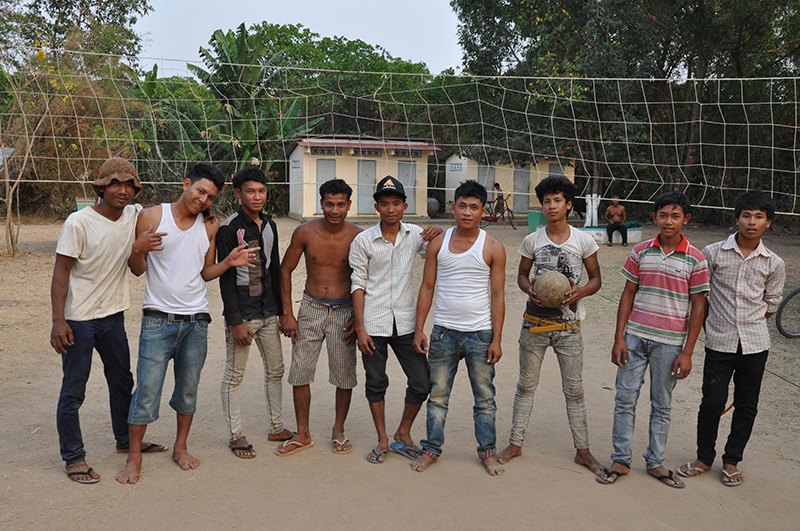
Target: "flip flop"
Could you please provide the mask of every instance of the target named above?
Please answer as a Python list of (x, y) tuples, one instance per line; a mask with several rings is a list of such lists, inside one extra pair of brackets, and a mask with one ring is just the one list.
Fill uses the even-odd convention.
[[(604, 468), (603, 471), (606, 477), (606, 479), (596, 474), (595, 477), (596, 481), (602, 484), (608, 485), (615, 484), (616, 482), (623, 474), (617, 471), (610, 471), (606, 468)], [(613, 477), (613, 482), (608, 480)]]
[[(314, 446), (314, 442), (312, 440), (309, 444), (304, 444), (297, 441), (288, 440), (282, 443), (275, 452), (279, 457), (284, 457), (289, 456), (306, 449)], [(295, 448), (281, 452), (278, 450), (282, 449), (286, 449), (290, 446), (295, 446)]]
[[(91, 477), (92, 472), (94, 472), (93, 468), (89, 467), (87, 471), (78, 471), (68, 472), (65, 467), (64, 471), (72, 481), (82, 484), (93, 484), (99, 482), (100, 478)], [(90, 476), (90, 480), (77, 479), (77, 476)]]
[[(350, 453), (353, 449), (352, 444), (349, 449), (344, 449), (344, 445), (350, 440), (346, 437), (342, 440), (332, 439), (333, 447), (335, 453), (341, 455), (345, 455)], [(341, 450), (335, 449), (337, 444)]]
[[(168, 451), (168, 447), (154, 443), (150, 443), (144, 442), (142, 448), (141, 453), (156, 453)], [(122, 448), (118, 446), (116, 449), (117, 453), (129, 453), (129, 447)]]
[(381, 459), (382, 454), (384, 457), (389, 451), (386, 449), (379, 451), (373, 447), (372, 452), (376, 454), (376, 458), (372, 458), (368, 454), (367, 459), (370, 463), (377, 464), (381, 464), (385, 461), (385, 457)]
[[(680, 489), (685, 487), (685, 483), (684, 483), (678, 478), (674, 475), (672, 471), (669, 471), (669, 474), (656, 477), (661, 482), (669, 487), (674, 488)], [(674, 482), (674, 484), (668, 484), (663, 480), (669, 480)]]
[(254, 445), (250, 444), (247, 446), (237, 446), (229, 447), (232, 452), (238, 457), (244, 459), (249, 459), (257, 457), (251, 454), (247, 455), (241, 455), (236, 453), (236, 451), (251, 451)]
[(723, 469), (722, 471), (723, 475), (727, 477), (729, 481), (724, 481), (724, 476), (722, 481), (723, 485), (730, 487), (735, 487), (741, 485), (743, 482), (743, 480), (734, 481), (730, 481), (731, 478), (736, 475), (741, 475), (741, 472), (738, 470), (732, 473), (729, 473)]
[[(690, 461), (675, 470), (679, 476), (690, 478), (688, 477), (695, 477), (711, 469), (705, 469), (698, 467), (692, 466), (692, 461)], [(696, 474), (692, 474), (691, 472), (697, 472)]]
[[(415, 446), (406, 446), (402, 443), (395, 441), (390, 444), (390, 449), (393, 453), (397, 453), (413, 461), (414, 461), (422, 454), (422, 450)], [(412, 454), (411, 452), (415, 452), (417, 455)]]

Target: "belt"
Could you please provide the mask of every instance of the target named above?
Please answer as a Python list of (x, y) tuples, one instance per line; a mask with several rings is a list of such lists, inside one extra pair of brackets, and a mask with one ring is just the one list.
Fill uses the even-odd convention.
[(566, 331), (579, 329), (581, 325), (580, 321), (556, 321), (544, 319), (525, 313), (523, 318), (527, 321), (535, 325), (535, 326), (529, 328), (529, 332), (534, 333), (538, 333), (556, 331)]
[(152, 317), (164, 319), (181, 322), (206, 321), (210, 323), (212, 320), (209, 313), (200, 313), (189, 315), (171, 314), (152, 309), (143, 309), (143, 315), (146, 317)]

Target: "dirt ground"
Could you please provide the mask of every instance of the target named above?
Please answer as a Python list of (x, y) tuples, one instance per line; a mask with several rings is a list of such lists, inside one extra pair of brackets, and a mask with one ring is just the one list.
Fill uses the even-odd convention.
[[(365, 460), (376, 439), (363, 388), (362, 369), (346, 428), (354, 446), (352, 454), (335, 456), (329, 443), (334, 391), (326, 377), (326, 360), (321, 358), (316, 383), (312, 384), (311, 429), (317, 447), (283, 459), (273, 454), (276, 444), (268, 441), (260, 359), (253, 357), (241, 389), (245, 429), (259, 455), (253, 460), (237, 459), (228, 449), (219, 391), (224, 361), (222, 306), (216, 281), (208, 286), (213, 321), (209, 333), (209, 353), (200, 388), (199, 404), (190, 439), (190, 451), (203, 461), (198, 470), (181, 471), (166, 453), (145, 456), (142, 480), (132, 487), (113, 480), (125, 457), (116, 453), (110, 427), (106, 385), (97, 356), (81, 414), (88, 463), (104, 477), (97, 485), (80, 485), (67, 480), (58, 451), (55, 411), (60, 384), (60, 359), (49, 346), (50, 312), (49, 288), (59, 225), (23, 225), (20, 236), (22, 257), (0, 259), (0, 529), (248, 529), (252, 528), (335, 529), (662, 529), (796, 529), (800, 511), (797, 496), (800, 491), (800, 386), (799, 342), (782, 339), (771, 323), (773, 344), (764, 379), (760, 413), (741, 468), (746, 482), (736, 489), (722, 486), (718, 461), (711, 473), (687, 480), (685, 490), (670, 489), (646, 475), (641, 455), (647, 446), (648, 381), (640, 399), (633, 471), (613, 486), (599, 485), (589, 471), (575, 464), (557, 363), (548, 352), (522, 457), (509, 462), (502, 477), (489, 477), (476, 457), (471, 412), (472, 399), (463, 363), (452, 394), (443, 457), (422, 475), (411, 470), (407, 459), (392, 453), (380, 467)], [(615, 374), (610, 355), (617, 302), (624, 282), (618, 271), (630, 249), (601, 246), (599, 257), (603, 272), (603, 289), (588, 300), (588, 317), (584, 323), (585, 362), (584, 377), (593, 454), (609, 465)], [(508, 255), (504, 356), (496, 368), (498, 447), (507, 445), (518, 367), (517, 340), (525, 296), (516, 288), (517, 248), (527, 232), (497, 225), (487, 230), (505, 245)], [(690, 377), (677, 384), (666, 464), (672, 469), (694, 457), (694, 433), (702, 379), (703, 343), (699, 341)], [(764, 241), (787, 261), (787, 292), (800, 284), (800, 237), (768, 233)], [(400, 419), (405, 382), (397, 361), (390, 361), (386, 419), (391, 430)], [(161, 408), (162, 418), (148, 428), (147, 439), (171, 445), (176, 422), (167, 402), (173, 385), (169, 375)], [(127, 328), (135, 367), (144, 279), (132, 279), (133, 303), (127, 314)], [(727, 235), (724, 229), (689, 226), (685, 233), (698, 249)], [(290, 387), (284, 383), (284, 416), (289, 429), (295, 426)], [(278, 225), (283, 249), (297, 222), (280, 218)], [(298, 301), (305, 275), (302, 265), (295, 273), (294, 299)], [(424, 409), (413, 430), (415, 441), (425, 436)], [(731, 413), (724, 415), (720, 433), (727, 435)], [(288, 366), (291, 348), (284, 338), (284, 357)], [(655, 234), (653, 225), (644, 226), (645, 239)]]

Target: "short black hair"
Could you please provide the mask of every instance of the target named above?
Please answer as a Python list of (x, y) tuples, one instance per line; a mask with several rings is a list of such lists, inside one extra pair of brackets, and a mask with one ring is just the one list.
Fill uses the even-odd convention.
[(201, 162), (196, 164), (192, 167), (187, 175), (187, 177), (190, 181), (193, 184), (199, 180), (205, 178), (215, 184), (219, 192), (223, 188), (225, 180), (224, 176), (221, 170), (212, 164), (203, 162)]
[(776, 208), (776, 204), (773, 198), (765, 192), (761, 190), (752, 190), (739, 195), (734, 204), (736, 220), (744, 210), (759, 210), (766, 213), (767, 219), (771, 221), (774, 217)]
[(546, 178), (539, 182), (535, 188), (535, 192), (538, 200), (542, 203), (545, 195), (562, 193), (567, 202), (574, 202), (577, 189), (574, 183), (564, 176), (553, 175)]
[(348, 200), (351, 200), (352, 189), (344, 180), (336, 178), (327, 181), (320, 186), (319, 191), (321, 200), (324, 199), (326, 194), (335, 195), (342, 194), (346, 194)]
[(677, 206), (681, 207), (684, 215), (691, 214), (691, 205), (689, 199), (685, 194), (677, 191), (670, 191), (657, 196), (653, 205), (653, 213), (657, 213), (661, 209), (667, 206)]
[(470, 197), (478, 199), (481, 203), (482, 207), (486, 205), (487, 199), (487, 193), (486, 188), (475, 180), (468, 180), (461, 183), (456, 189), (454, 195), (454, 203), (456, 203), (460, 197)]
[(264, 172), (258, 167), (251, 166), (238, 171), (233, 178), (232, 182), (234, 189), (241, 189), (244, 183), (251, 181), (266, 185), (268, 181)]

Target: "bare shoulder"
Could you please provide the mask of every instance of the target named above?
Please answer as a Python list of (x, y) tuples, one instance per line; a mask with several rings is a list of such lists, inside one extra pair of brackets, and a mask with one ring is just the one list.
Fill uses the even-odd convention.
[(214, 217), (213, 219), (205, 219), (204, 224), (209, 240), (215, 237), (220, 227), (220, 222), (218, 218)]
[(485, 244), (489, 249), (492, 255), (501, 256), (499, 255), (505, 256), (506, 252), (504, 246), (495, 238), (487, 233), (486, 238), (486, 242)]
[(434, 256), (438, 255), (439, 250), (440, 250), (444, 240), (445, 232), (442, 232), (436, 236), (428, 243), (426, 251), (426, 257)]
[(308, 239), (309, 235), (313, 233), (320, 220), (311, 220), (297, 226), (293, 232), (292, 237), (292, 243), (302, 243)]
[(360, 227), (350, 222), (346, 221), (345, 222), (347, 225), (347, 229), (354, 239), (356, 235), (357, 235), (363, 231), (364, 230)]
[(142, 210), (138, 215), (137, 220), (137, 227), (142, 228), (147, 228), (148, 226), (152, 226), (151, 230), (155, 231), (159, 225), (162, 217), (162, 205), (157, 205)]

